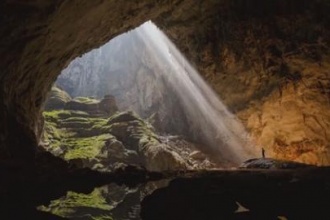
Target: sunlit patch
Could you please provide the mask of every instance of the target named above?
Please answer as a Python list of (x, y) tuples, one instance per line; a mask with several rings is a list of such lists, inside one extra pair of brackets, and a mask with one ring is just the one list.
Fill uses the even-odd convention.
[(284, 216), (278, 216), (278, 218), (277, 216), (278, 220), (287, 220), (289, 219)]

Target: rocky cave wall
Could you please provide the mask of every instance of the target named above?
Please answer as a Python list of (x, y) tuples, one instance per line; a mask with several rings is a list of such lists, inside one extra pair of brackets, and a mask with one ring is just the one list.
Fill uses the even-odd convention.
[(330, 18), (327, 12), (330, 5), (328, 1), (253, 1), (223, 1), (215, 3), (212, 8), (207, 2), (202, 2), (198, 5), (187, 6), (183, 11), (194, 11), (194, 13), (179, 14), (173, 13), (169, 19), (164, 19), (163, 23), (167, 33), (194, 63), (198, 70), (211, 85), (231, 111), (235, 113), (240, 118), (251, 135), (256, 146), (265, 148), (267, 156), (321, 165), (329, 165), (330, 115), (329, 107), (330, 101), (329, 43), (330, 37), (329, 27), (330, 23)]
[(268, 155), (305, 162), (327, 164), (330, 133), (329, 92), (330, 88), (329, 77), (330, 58), (329, 54), (330, 20), (328, 13), (330, 5), (328, 0), (309, 1), (305, 0), (272, 0), (268, 1), (256, 0), (217, 0), (202, 1), (184, 0), (132, 1), (44, 0), (8, 0), (0, 3), (0, 34), (1, 38), (0, 49), (1, 62), (0, 85), (0, 158), (17, 158), (32, 159), (41, 131), (40, 110), (50, 88), (60, 71), (74, 58), (93, 48), (100, 46), (116, 35), (138, 26), (145, 21), (151, 19), (170, 37), (194, 64), (223, 100), (243, 121), (258, 145), (265, 147)]

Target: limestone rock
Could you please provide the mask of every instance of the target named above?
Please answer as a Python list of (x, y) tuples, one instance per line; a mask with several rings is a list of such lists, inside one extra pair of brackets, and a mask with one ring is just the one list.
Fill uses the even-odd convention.
[(71, 97), (63, 90), (56, 86), (53, 86), (51, 90), (48, 98), (45, 104), (44, 109), (46, 110), (50, 110), (63, 109), (67, 102), (71, 101)]
[(83, 111), (88, 113), (89, 115), (97, 117), (106, 117), (110, 116), (115, 113), (118, 109), (116, 102), (113, 96), (109, 95), (106, 95), (102, 100), (98, 100), (93, 98), (83, 97), (77, 97), (74, 99), (68, 102), (64, 107), (64, 109), (68, 110)]
[(171, 151), (167, 149), (166, 145), (160, 144), (156, 145), (150, 145), (145, 147), (143, 151), (144, 156), (145, 154), (146, 162), (146, 168), (151, 171), (160, 171), (173, 170), (171, 171), (180, 170), (185, 170), (189, 169), (189, 166), (177, 152)]
[(192, 151), (194, 152), (190, 153), (189, 157), (191, 157), (193, 159), (202, 161), (206, 159), (206, 155), (199, 151)]
[(110, 116), (114, 114), (114, 113), (118, 111), (118, 107), (117, 106), (115, 97), (111, 95), (105, 95), (103, 99), (100, 101), (99, 106), (100, 110), (107, 113)]
[(180, 136), (176, 136), (168, 135), (166, 136), (160, 136), (159, 138), (161, 142), (162, 143), (166, 145), (168, 150), (169, 149), (171, 152), (175, 152), (182, 157), (184, 161), (188, 164), (189, 168), (196, 169), (212, 169), (222, 167), (220, 166), (224, 164), (219, 164), (215, 159), (208, 155), (202, 152), (201, 150), (208, 147), (202, 145), (198, 145), (195, 143), (190, 142), (186, 140), (182, 137)]

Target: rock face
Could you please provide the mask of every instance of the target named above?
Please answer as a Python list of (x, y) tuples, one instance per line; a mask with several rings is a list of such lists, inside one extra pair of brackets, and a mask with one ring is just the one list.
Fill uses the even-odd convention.
[[(279, 1), (245, 0), (227, 0), (195, 1), (191, 0), (157, 1), (146, 0), (137, 2), (93, 1), (86, 0), (76, 1), (59, 0), (29, 1), (30, 2), (9, 0), (0, 3), (0, 33), (1, 39), (0, 56), (3, 58), (0, 63), (0, 158), (8, 159), (34, 160), (36, 148), (42, 128), (40, 119), (42, 106), (47, 94), (60, 71), (74, 58), (91, 49), (103, 44), (115, 36), (139, 25), (146, 20), (152, 19), (178, 46), (197, 67), (206, 80), (211, 84), (231, 110), (238, 114), (255, 138), (256, 143), (264, 147), (276, 157), (321, 164), (328, 164), (329, 134), (329, 117), (328, 113), (329, 99), (329, 22), (329, 2), (325, 0), (312, 1), (304, 0)], [(279, 109), (275, 114), (272, 108)]]
[(63, 90), (55, 86), (53, 86), (44, 107), (45, 110), (51, 110), (62, 109), (65, 107), (66, 103), (70, 101), (71, 99), (71, 97)]
[[(210, 18), (206, 23), (200, 23), (198, 28), (178, 20), (172, 27), (166, 26), (167, 34), (178, 42), (182, 42), (187, 33), (182, 32), (189, 30), (194, 30), (190, 34), (196, 39), (194, 44), (178, 44), (183, 50), (190, 54), (200, 72), (217, 92), (229, 109), (237, 114), (253, 137), (255, 145), (266, 149), (268, 156), (281, 159), (320, 165), (329, 165), (329, 116), (329, 66), (329, 45), (326, 39), (330, 39), (329, 30), (326, 26), (330, 21), (329, 16), (323, 16), (324, 10), (330, 4), (319, 1), (314, 7), (305, 1), (300, 6), (294, 0), (290, 4), (283, 1), (274, 2), (246, 1), (233, 1), (227, 5), (236, 12), (219, 10), (217, 16)], [(211, 9), (205, 9), (204, 14), (213, 13)], [(323, 9), (316, 9), (322, 5)]]

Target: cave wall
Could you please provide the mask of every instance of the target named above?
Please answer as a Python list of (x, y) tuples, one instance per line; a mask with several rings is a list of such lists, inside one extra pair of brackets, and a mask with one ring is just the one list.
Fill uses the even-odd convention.
[(267, 156), (322, 165), (330, 165), (329, 141), (330, 137), (330, 113), (329, 109), (330, 99), (329, 45), (330, 35), (330, 19), (328, 12), (330, 5), (330, 1), (253, 1), (219, 1), (209, 8), (209, 2), (202, 2), (198, 5), (191, 5), (190, 11), (195, 11), (195, 14), (179, 15), (170, 18), (164, 22), (166, 31), (189, 57), (204, 77), (212, 86), (229, 108), (241, 119), (252, 136), (256, 145), (265, 148)]
[(329, 77), (329, 33), (330, 19), (328, 13), (330, 6), (329, 1), (325, 0), (310, 1), (306, 0), (272, 0), (268, 1), (256, 0), (214, 0), (204, 1), (182, 0), (134, 1), (44, 0), (8, 0), (0, 3), (0, 46), (0, 70), (0, 158), (32, 158), (41, 132), (40, 109), (52, 84), (60, 72), (72, 59), (93, 48), (100, 46), (115, 36), (139, 25), (150, 18), (171, 38), (193, 63), (232, 111), (240, 117), (255, 139), (256, 144), (265, 147), (270, 156), (317, 163), (324, 157), (327, 164), (327, 150), (329, 143), (330, 116), (328, 111), (330, 102), (329, 93), (330, 88)]

